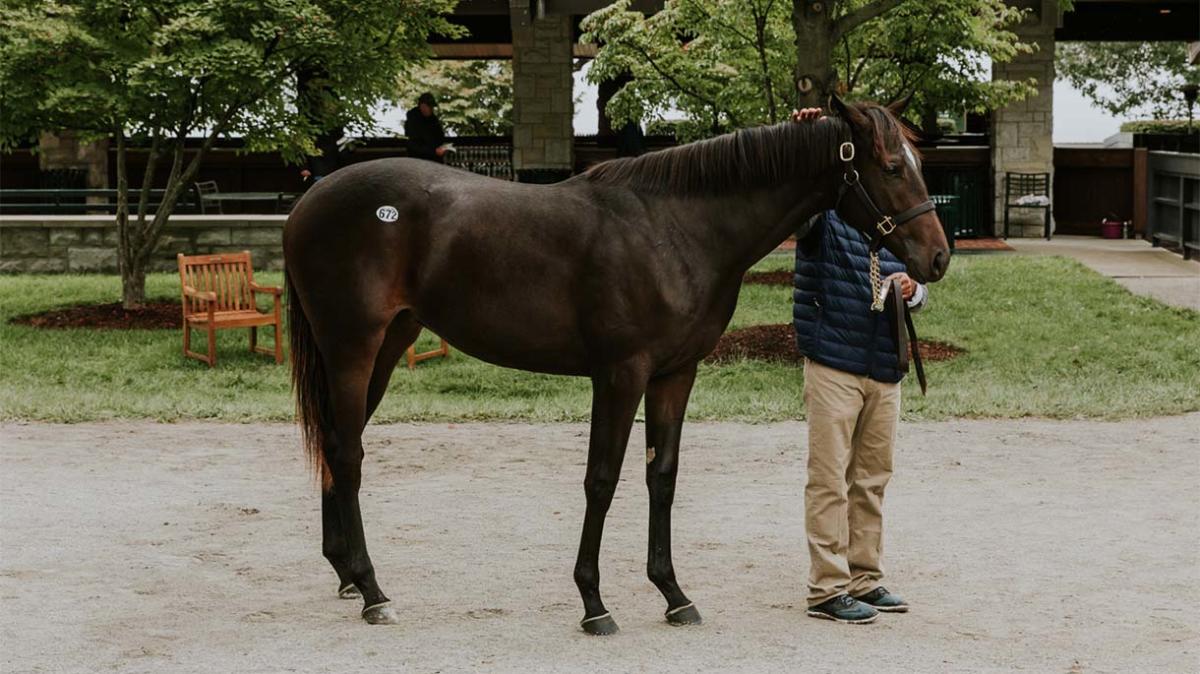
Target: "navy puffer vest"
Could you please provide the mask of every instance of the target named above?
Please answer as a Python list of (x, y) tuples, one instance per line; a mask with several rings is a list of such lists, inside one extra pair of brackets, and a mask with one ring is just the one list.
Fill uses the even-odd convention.
[[(900, 381), (903, 375), (898, 368), (895, 339), (892, 334), (890, 312), (876, 313), (870, 311), (869, 248), (864, 236), (842, 221), (833, 210), (815, 218), (812, 231), (797, 245), (795, 262), (793, 320), (799, 350), (809, 358), (821, 364), (849, 373), (868, 376), (877, 381), (891, 383)], [(903, 263), (885, 249), (880, 249), (881, 278), (906, 269)]]

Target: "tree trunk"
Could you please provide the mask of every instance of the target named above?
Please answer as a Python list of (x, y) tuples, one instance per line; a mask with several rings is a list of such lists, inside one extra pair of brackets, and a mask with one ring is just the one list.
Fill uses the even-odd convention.
[(797, 57), (794, 75), (797, 108), (814, 107), (827, 107), (830, 96), (836, 91), (837, 77), (833, 62), (833, 50), (835, 45), (834, 22), (831, 16), (831, 8), (828, 0), (793, 0), (793, 24), (796, 35)]
[(121, 270), (122, 284), (122, 307), (127, 310), (141, 309), (145, 304), (145, 272), (144, 261), (134, 260), (127, 264), (122, 264)]
[(118, 262), (122, 280), (122, 307), (127, 310), (141, 309), (144, 305), (145, 299), (144, 285), (145, 281), (144, 266), (136, 260), (136, 250), (137, 240), (131, 228), (129, 213), (127, 160), (127, 148), (124, 136), (124, 130), (118, 127), (114, 131), (117, 147), (116, 167), (117, 181), (117, 201), (116, 218), (118, 233)]
[(926, 101), (923, 106), (921, 117), (921, 125), (923, 133), (931, 137), (935, 137), (941, 134), (938, 125), (938, 119), (937, 110), (933, 103)]
[(839, 40), (861, 25), (886, 13), (910, 0), (875, 0), (848, 10), (835, 19), (832, 14), (831, 0), (793, 0), (793, 24), (797, 38), (797, 59), (795, 73), (798, 107), (827, 107), (831, 95), (837, 92), (838, 77), (833, 63), (833, 51)]
[(317, 154), (306, 157), (306, 166), (314, 179), (325, 176), (340, 168), (341, 158), (337, 142), (344, 136), (344, 126), (337, 122), (336, 93), (327, 85), (328, 75), (320, 66), (300, 69), (297, 73), (298, 106), (302, 114), (312, 123), (320, 128), (315, 140)]

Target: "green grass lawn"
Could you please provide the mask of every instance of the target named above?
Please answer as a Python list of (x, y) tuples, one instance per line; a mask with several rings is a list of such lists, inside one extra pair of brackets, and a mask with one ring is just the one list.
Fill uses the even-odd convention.
[[(1180, 413), (1200, 409), (1200, 314), (1134, 296), (1115, 283), (1069, 260), (1008, 255), (960, 256), (955, 259), (948, 277), (931, 288), (931, 305), (916, 318), (921, 337), (948, 341), (968, 351), (950, 362), (928, 364), (930, 393), (922, 398), (913, 380), (904, 384), (904, 411), (907, 418), (991, 417), (1114, 418)], [(178, 419), (204, 418), (234, 421), (291, 420), (292, 408), (287, 367), (248, 353), (245, 330), (221, 332), (217, 368), (181, 358), (178, 330), (132, 331), (41, 330), (7, 323), (12, 316), (86, 302), (111, 302), (119, 298), (119, 278), (99, 276), (0, 276), (0, 419), (79, 421), (121, 418)], [(591, 386), (586, 380), (505, 370), (454, 352), (449, 360), (424, 362), (413, 373), (400, 367), (374, 420), (512, 420), (557, 421), (587, 419)], [(702, 367), (689, 410), (691, 419), (779, 420), (803, 418), (801, 370), (793, 366), (745, 362)], [(790, 321), (790, 288), (745, 285), (731, 328)], [(178, 276), (163, 273), (147, 279), (150, 297), (178, 298)], [(791, 255), (773, 254), (757, 266), (758, 270), (790, 269)], [(260, 274), (260, 283), (280, 283), (280, 274)], [(433, 346), (435, 338), (425, 333), (418, 345)]]

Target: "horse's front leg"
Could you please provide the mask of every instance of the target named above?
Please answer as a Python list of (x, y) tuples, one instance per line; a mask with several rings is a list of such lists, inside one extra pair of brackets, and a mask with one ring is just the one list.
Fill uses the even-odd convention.
[(597, 374), (593, 378), (593, 403), (587, 472), (584, 484), (587, 503), (585, 518), (574, 576), (585, 607), (585, 615), (580, 625), (585, 632), (597, 635), (614, 634), (619, 628), (600, 599), (598, 558), (605, 518), (613, 497), (635, 413), (646, 386), (645, 368), (638, 364), (627, 364)]
[(684, 594), (677, 583), (671, 555), (671, 515), (678, 465), (678, 455), (682, 426), (689, 397), (696, 373), (696, 364), (650, 381), (646, 393), (646, 482), (649, 493), (649, 548), (647, 562), (647, 575), (663, 594), (667, 602), (666, 619), (670, 624), (699, 624), (702, 618), (695, 606)]

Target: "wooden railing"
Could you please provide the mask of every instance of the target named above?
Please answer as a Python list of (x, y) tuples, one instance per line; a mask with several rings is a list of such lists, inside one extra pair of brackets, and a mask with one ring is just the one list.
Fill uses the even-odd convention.
[[(112, 189), (0, 189), (0, 213), (11, 214), (49, 214), (68, 215), (91, 214), (116, 214), (118, 190)], [(198, 208), (195, 194), (190, 189), (181, 195), (174, 209), (176, 213), (197, 213)], [(161, 189), (154, 189), (149, 192), (149, 212), (156, 212), (166, 191)], [(129, 194), (131, 212), (136, 212), (141, 191), (131, 190)]]
[(1180, 249), (1185, 258), (1200, 256), (1200, 154), (1151, 151), (1148, 158), (1148, 169), (1149, 179), (1146, 208), (1148, 221), (1146, 237), (1156, 245), (1165, 245)]

